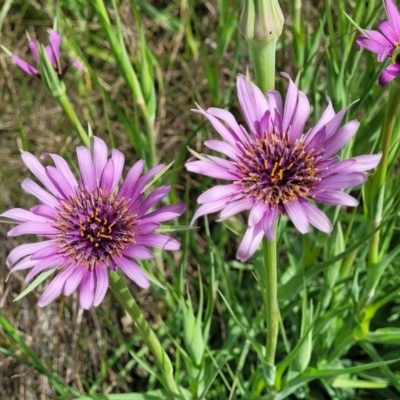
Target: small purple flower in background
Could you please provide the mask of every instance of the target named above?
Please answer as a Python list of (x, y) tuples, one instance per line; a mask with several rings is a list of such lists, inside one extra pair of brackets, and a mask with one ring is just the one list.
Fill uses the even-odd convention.
[(354, 187), (366, 181), (367, 176), (363, 171), (375, 168), (382, 155), (368, 155), (355, 157), (342, 161), (335, 155), (356, 133), (359, 123), (353, 120), (339, 128), (347, 109), (342, 110), (336, 115), (330, 102), (318, 123), (306, 133), (302, 134), (311, 109), (308, 100), (286, 74), (281, 74), (289, 79), (289, 86), (284, 106), (280, 95), (276, 90), (268, 91), (266, 96), (243, 75), (239, 75), (237, 82), (238, 97), (249, 131), (237, 123), (234, 116), (226, 110), (215, 108), (194, 110), (206, 117), (224, 140), (209, 140), (204, 143), (210, 149), (226, 155), (229, 159), (204, 155), (204, 160), (190, 161), (185, 166), (190, 171), (218, 179), (231, 180), (231, 184), (214, 186), (198, 198), (199, 207), (191, 222), (203, 215), (220, 211), (220, 218), (225, 219), (245, 210), (250, 210), (247, 230), (237, 252), (237, 258), (242, 261), (249, 259), (255, 252), (264, 236), (271, 242), (274, 238), (274, 226), (280, 213), (287, 214), (301, 234), (308, 232), (310, 224), (327, 233), (331, 232), (332, 226), (327, 216), (307, 199), (311, 199), (322, 203), (335, 205), (358, 206), (357, 200), (339, 189)]
[(33, 207), (29, 211), (22, 209), (12, 209), (0, 215), (20, 222), (8, 232), (8, 236), (17, 236), (25, 234), (35, 234), (48, 240), (30, 244), (23, 244), (11, 251), (6, 262), (11, 271), (31, 269), (26, 278), (27, 282), (43, 271), (56, 267), (60, 271), (43, 293), (38, 303), (40, 307), (47, 305), (62, 293), (68, 296), (80, 285), (80, 306), (85, 309), (99, 305), (106, 293), (108, 286), (108, 268), (114, 271), (119, 268), (131, 279), (141, 287), (146, 289), (149, 285), (148, 277), (134, 259), (150, 259), (154, 256), (147, 246), (176, 251), (180, 246), (179, 242), (165, 235), (155, 232), (162, 222), (173, 219), (181, 215), (185, 210), (185, 204), (168, 205), (154, 211), (148, 212), (153, 206), (164, 198), (170, 192), (170, 186), (162, 186), (152, 191), (147, 198), (143, 192), (146, 186), (155, 174), (162, 170), (163, 165), (156, 166), (140, 177), (144, 167), (144, 161), (139, 161), (129, 170), (124, 181), (118, 189), (118, 185), (124, 164), (124, 157), (122, 153), (114, 149), (109, 160), (107, 155), (108, 149), (103, 140), (94, 137), (93, 157), (87, 147), (77, 147), (77, 154), (81, 177), (79, 184), (65, 160), (56, 154), (48, 154), (53, 160), (55, 167), (51, 166), (44, 167), (32, 154), (25, 151), (22, 155), (23, 162), (44, 186), (46, 190), (29, 178), (25, 179), (22, 184), (24, 191), (37, 197), (41, 204)]
[[(54, 30), (49, 30), (49, 44), (45, 48), (47, 56), (52, 64), (60, 79), (62, 79), (67, 72), (71, 66), (75, 66), (78, 70), (82, 70), (82, 65), (78, 61), (74, 61), (67, 64), (61, 69), (60, 62), (60, 55), (61, 37), (59, 33)], [(14, 63), (25, 72), (30, 75), (35, 77), (40, 78), (40, 73), (38, 69), (33, 66), (16, 55), (12, 53), (11, 58)], [(29, 47), (32, 55), (36, 63), (39, 64), (38, 46), (36, 42), (30, 39), (29, 43)]]
[(356, 49), (364, 48), (378, 55), (377, 58), (380, 63), (387, 58), (392, 58), (392, 63), (379, 75), (379, 84), (382, 88), (384, 86), (400, 74), (400, 52), (395, 51), (400, 47), (400, 15), (392, 0), (384, 0), (385, 7), (388, 20), (383, 20), (378, 26), (381, 32), (373, 30), (364, 30), (365, 34), (356, 39)]

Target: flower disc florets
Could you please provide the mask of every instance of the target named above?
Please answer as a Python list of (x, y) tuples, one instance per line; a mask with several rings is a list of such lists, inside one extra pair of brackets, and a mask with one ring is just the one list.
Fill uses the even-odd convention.
[(60, 252), (74, 262), (82, 262), (91, 270), (100, 264), (110, 264), (113, 257), (121, 257), (124, 249), (136, 243), (136, 227), (139, 221), (130, 209), (128, 200), (124, 198), (118, 200), (115, 196), (101, 189), (97, 189), (91, 193), (80, 191), (73, 198), (62, 201), (58, 210), (59, 216), (55, 225), (59, 231), (56, 237)]
[(68, 296), (80, 285), (80, 306), (86, 309), (100, 304), (106, 294), (108, 286), (108, 271), (122, 270), (125, 274), (142, 288), (146, 288), (151, 284), (148, 277), (136, 260), (153, 258), (154, 254), (147, 247), (153, 247), (176, 251), (180, 246), (179, 242), (156, 231), (162, 222), (176, 218), (184, 212), (185, 204), (175, 204), (162, 207), (156, 210), (150, 210), (170, 192), (170, 186), (162, 186), (155, 189), (147, 196), (144, 191), (150, 180), (163, 169), (164, 165), (157, 165), (142, 176), (144, 161), (138, 161), (128, 172), (123, 183), (119, 186), (125, 157), (117, 150), (113, 150), (109, 159), (106, 143), (95, 136), (92, 154), (87, 147), (77, 147), (77, 153), (81, 181), (78, 182), (65, 160), (56, 154), (49, 154), (56, 165), (44, 167), (31, 153), (25, 152), (21, 156), (25, 164), (43, 185), (45, 189), (27, 177), (22, 185), (24, 190), (38, 198), (40, 203), (29, 211), (21, 209), (12, 209), (0, 215), (18, 221), (18, 225), (8, 231), (8, 236), (17, 236), (25, 234), (34, 234), (46, 239), (36, 243), (24, 244), (11, 251), (6, 262), (11, 271), (30, 269), (26, 277), (27, 282), (43, 271), (54, 268), (60, 271), (44, 292), (39, 301), (39, 306), (45, 306), (62, 293)]
[(223, 154), (226, 158), (203, 154), (201, 160), (186, 163), (187, 170), (211, 177), (231, 181), (229, 184), (216, 186), (208, 190), (198, 198), (199, 207), (194, 216), (192, 222), (202, 215), (220, 211), (220, 219), (226, 219), (242, 211), (249, 210), (248, 227), (237, 253), (237, 258), (245, 262), (255, 252), (263, 236), (272, 241), (275, 236), (274, 227), (280, 213), (287, 215), (301, 233), (309, 232), (310, 224), (327, 233), (332, 230), (332, 225), (326, 215), (314, 205), (313, 201), (336, 205), (357, 206), (357, 200), (340, 190), (362, 184), (366, 179), (365, 171), (375, 167), (380, 159), (380, 155), (360, 156), (341, 161), (335, 154), (353, 137), (359, 126), (358, 121), (350, 121), (339, 127), (347, 109), (343, 109), (337, 115), (330, 104), (316, 125), (307, 132), (303, 132), (310, 110), (308, 99), (303, 92), (299, 91), (288, 75), (282, 74), (289, 79), (289, 87), (284, 105), (280, 94), (276, 91), (269, 91), (265, 94), (241, 74), (237, 80), (239, 102), (247, 124), (247, 129), (238, 124), (234, 116), (227, 110), (214, 108), (196, 110), (207, 118), (222, 137), (223, 141), (209, 140), (204, 143), (208, 148)]
[(318, 165), (323, 153), (323, 149), (310, 149), (301, 140), (297, 139), (292, 143), (287, 134), (272, 133), (250, 144), (245, 144), (243, 154), (239, 155), (237, 165), (242, 174), (241, 179), (234, 183), (244, 186), (243, 192), (258, 201), (262, 201), (272, 208), (278, 207), (283, 212), (284, 204), (307, 196), (315, 183), (321, 180)]

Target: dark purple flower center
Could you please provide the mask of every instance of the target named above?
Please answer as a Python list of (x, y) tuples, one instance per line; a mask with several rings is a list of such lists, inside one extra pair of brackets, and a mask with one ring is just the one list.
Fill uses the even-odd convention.
[(242, 173), (242, 178), (235, 183), (242, 185), (244, 193), (264, 202), (273, 207), (277, 207), (281, 209), (283, 204), (308, 195), (312, 189), (315, 182), (320, 180), (318, 165), (324, 149), (310, 149), (299, 139), (292, 141), (284, 134), (272, 133), (244, 147), (244, 151), (237, 165)]
[(59, 217), (56, 223), (58, 229), (57, 240), (60, 249), (60, 253), (78, 263), (84, 263), (90, 269), (95, 268), (97, 262), (109, 265), (111, 257), (121, 256), (123, 250), (136, 242), (136, 226), (139, 221), (129, 208), (129, 200), (124, 198), (117, 201), (115, 196), (105, 192), (98, 188), (95, 192), (89, 193), (85, 191), (79, 191), (74, 198), (63, 201), (59, 210)]

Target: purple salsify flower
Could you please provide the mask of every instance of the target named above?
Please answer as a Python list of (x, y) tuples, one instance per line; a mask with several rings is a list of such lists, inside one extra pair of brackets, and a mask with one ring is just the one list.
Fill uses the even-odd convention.
[[(82, 70), (82, 65), (78, 61), (74, 61), (67, 64), (61, 69), (60, 62), (60, 55), (61, 37), (59, 33), (54, 30), (49, 30), (49, 44), (45, 48), (47, 56), (52, 64), (60, 79), (62, 79), (72, 65), (78, 69), (78, 70)], [(16, 55), (12, 53), (11, 57), (12, 61), (27, 74), (35, 77), (40, 78), (40, 73), (38, 69), (33, 66)], [(37, 65), (39, 62), (38, 46), (35, 41), (31, 40), (29, 42), (29, 47), (32, 55)]]
[(226, 110), (215, 108), (194, 110), (206, 117), (224, 140), (206, 140), (205, 145), (209, 148), (225, 155), (227, 159), (209, 155), (198, 161), (190, 161), (186, 164), (187, 170), (214, 178), (228, 180), (230, 184), (216, 186), (208, 190), (198, 198), (199, 207), (191, 222), (203, 215), (220, 211), (220, 219), (225, 219), (245, 210), (250, 210), (247, 230), (237, 252), (237, 258), (242, 261), (249, 259), (256, 250), (264, 236), (271, 242), (274, 238), (274, 226), (280, 213), (287, 214), (299, 231), (304, 234), (309, 231), (310, 224), (328, 234), (333, 227), (326, 215), (308, 200), (334, 205), (357, 206), (359, 201), (340, 190), (358, 185), (366, 181), (367, 175), (363, 172), (376, 167), (382, 155), (359, 156), (341, 161), (335, 154), (356, 134), (359, 124), (356, 120), (348, 122), (339, 128), (347, 108), (336, 114), (330, 102), (318, 123), (306, 133), (303, 132), (310, 110), (308, 99), (296, 86), (287, 74), (283, 74), (290, 82), (284, 106), (280, 94), (274, 90), (268, 91), (266, 96), (243, 75), (239, 75), (237, 82), (239, 102), (247, 123), (248, 130), (238, 124), (234, 116)]
[(356, 39), (356, 49), (364, 48), (372, 52), (377, 54), (377, 58), (380, 63), (387, 58), (392, 58), (392, 63), (379, 75), (379, 84), (382, 88), (384, 86), (395, 78), (400, 74), (400, 54), (396, 51), (400, 45), (400, 15), (392, 0), (384, 0), (385, 7), (388, 20), (383, 20), (378, 26), (381, 32), (373, 30), (364, 30), (364, 34)]
[(123, 183), (118, 187), (124, 163), (124, 155), (116, 149), (112, 150), (111, 159), (107, 155), (107, 147), (103, 140), (94, 137), (93, 156), (87, 147), (78, 147), (76, 152), (82, 181), (78, 183), (65, 160), (57, 154), (44, 154), (51, 157), (55, 165), (44, 167), (30, 152), (23, 152), (22, 157), (24, 163), (43, 185), (45, 189), (29, 178), (23, 180), (22, 187), (26, 193), (33, 195), (39, 199), (40, 205), (32, 207), (30, 211), (17, 208), (5, 212), (0, 216), (14, 219), (20, 223), (7, 233), (11, 237), (26, 234), (33, 234), (47, 239), (41, 242), (20, 245), (10, 252), (6, 262), (11, 271), (30, 269), (25, 280), (29, 281), (42, 271), (56, 267), (60, 271), (43, 293), (38, 302), (39, 306), (45, 306), (62, 293), (68, 296), (80, 285), (80, 306), (85, 309), (99, 305), (106, 293), (108, 286), (108, 268), (114, 271), (119, 268), (131, 279), (141, 287), (147, 288), (150, 281), (135, 259), (150, 259), (154, 257), (148, 246), (170, 250), (177, 250), (180, 246), (179, 242), (166, 235), (155, 232), (162, 222), (176, 218), (185, 211), (185, 204), (166, 205), (154, 211), (148, 211), (169, 193), (171, 186), (162, 186), (154, 190), (146, 197), (143, 192), (146, 186), (156, 173), (162, 170), (163, 165), (156, 166), (140, 177), (144, 167), (144, 161), (139, 161), (129, 170)]

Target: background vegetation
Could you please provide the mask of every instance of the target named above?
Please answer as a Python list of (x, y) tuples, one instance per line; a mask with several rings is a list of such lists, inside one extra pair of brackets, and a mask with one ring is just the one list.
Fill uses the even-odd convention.
[[(362, 328), (356, 314), (366, 281), (369, 222), (359, 187), (351, 192), (362, 202), (357, 209), (329, 208), (325, 209), (336, 228), (330, 237), (314, 230), (303, 236), (283, 219), (279, 233), (279, 294), (282, 319), (277, 358), (282, 376), (281, 391), (275, 396), (267, 389), (258, 344), (266, 342), (261, 290), (256, 272), (263, 259), (259, 253), (246, 265), (235, 260), (236, 249), (245, 227), (245, 215), (220, 224), (216, 217), (198, 221), (199, 229), (175, 233), (182, 244), (181, 252), (159, 255), (156, 262), (144, 265), (164, 286), (141, 291), (130, 281), (128, 285), (172, 359), (177, 381), (191, 393), (191, 398), (214, 399), (396, 399), (400, 398), (400, 362), (382, 363), (399, 358), (400, 330), (398, 255), (400, 248), (398, 227), (399, 195), (397, 154), (399, 130), (396, 124), (381, 230), (381, 261), (385, 271), (377, 287)], [(196, 105), (228, 108), (241, 120), (235, 89), (236, 73), (251, 70), (246, 43), (238, 31), (240, 0), (114, 0), (105, 2), (105, 9), (98, 8), (99, 1), (73, 0), (4, 0), (0, 5), (0, 43), (21, 57), (29, 58), (26, 33), (44, 43), (55, 18), (63, 39), (63, 60), (79, 59), (84, 64), (84, 72), (71, 71), (65, 79), (68, 95), (84, 128), (89, 123), (94, 133), (125, 153), (127, 169), (136, 159), (175, 164), (161, 180), (174, 186), (170, 201), (185, 200), (189, 209), (179, 225), (188, 225), (199, 194), (211, 185), (208, 179), (188, 174), (182, 165), (189, 157), (187, 145), (200, 153), (205, 139), (218, 136), (207, 123), (189, 110)], [(14, 273), (6, 283), (5, 257), (23, 239), (5, 238), (9, 225), (1, 224), (0, 237), (0, 399), (69, 399), (87, 395), (101, 399), (162, 399), (156, 367), (125, 312), (110, 292), (100, 307), (82, 312), (77, 294), (59, 299), (44, 309), (35, 305), (44, 285), (17, 302), (12, 302), (26, 286), (23, 272)], [(310, 125), (320, 117), (329, 94), (336, 111), (359, 99), (349, 110), (347, 118), (362, 122), (357, 136), (344, 151), (344, 155), (375, 153), (388, 91), (378, 87), (377, 80), (381, 67), (374, 55), (354, 50), (355, 33), (344, 11), (364, 28), (375, 26), (384, 15), (381, 1), (317, 1), (280, 1), (286, 23), (278, 45), (277, 70), (290, 73), (313, 104)], [(10, 62), (8, 54), (0, 53), (0, 213), (12, 207), (30, 207), (35, 200), (24, 194), (19, 185), (28, 173), (19, 156), (19, 147), (38, 156), (43, 152), (59, 153), (73, 164), (79, 139), (73, 125), (38, 79), (27, 76)], [(190, 342), (185, 325), (198, 327), (198, 342)], [(277, 90), (286, 91), (286, 80), (278, 77)], [(152, 154), (149, 136), (154, 135), (156, 152)], [(200, 322), (191, 319), (191, 306)]]

